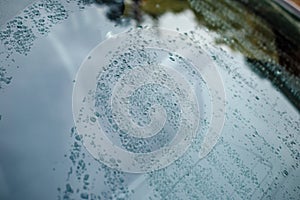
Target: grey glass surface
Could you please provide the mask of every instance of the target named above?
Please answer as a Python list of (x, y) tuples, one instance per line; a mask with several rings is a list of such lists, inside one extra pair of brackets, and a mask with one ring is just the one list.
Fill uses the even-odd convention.
[[(225, 38), (222, 32), (215, 31), (200, 23), (195, 13), (203, 11), (197, 9), (196, 1), (187, 1), (188, 8), (174, 12), (170, 9), (160, 15), (158, 19), (153, 19), (145, 8), (140, 26), (152, 25), (191, 35), (197, 39), (216, 65), (224, 84), (226, 96), (226, 104), (225, 108), (226, 120), (219, 141), (213, 150), (203, 159), (198, 159), (199, 145), (197, 138), (182, 157), (164, 169), (142, 174), (134, 174), (117, 171), (106, 166), (92, 157), (82, 144), (74, 125), (72, 110), (72, 93), (78, 69), (91, 50), (101, 42), (113, 36), (136, 26), (136, 21), (129, 17), (111, 21), (107, 16), (112, 5), (84, 4), (85, 1), (48, 1), (39, 1), (28, 7), (2, 27), (0, 33), (1, 42), (0, 53), (0, 199), (162, 199), (300, 199), (300, 171), (299, 167), (300, 153), (300, 118), (299, 111), (289, 96), (276, 87), (268, 80), (251, 68), (248, 56), (225, 43), (220, 44), (219, 39), (228, 40), (230, 34), (242, 34), (228, 31)], [(276, 61), (277, 52), (271, 55), (250, 45), (245, 41), (239, 41), (247, 46), (249, 54), (254, 51), (253, 59), (268, 60), (269, 56)], [(264, 30), (275, 37), (273, 32), (266, 26)], [(299, 76), (295, 73), (292, 80), (298, 80)], [(299, 91), (299, 81), (293, 89)], [(274, 44), (269, 43), (266, 47), (270, 48)], [(132, 4), (126, 4), (125, 11)], [(253, 32), (254, 37), (261, 32)]]

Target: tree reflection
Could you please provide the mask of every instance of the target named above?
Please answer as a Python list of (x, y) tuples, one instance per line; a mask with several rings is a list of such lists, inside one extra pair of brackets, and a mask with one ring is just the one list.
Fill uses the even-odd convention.
[(120, 20), (124, 12), (125, 7), (124, 0), (95, 0), (95, 3), (101, 5), (107, 5), (109, 8), (106, 14), (107, 18), (113, 21), (120, 23)]

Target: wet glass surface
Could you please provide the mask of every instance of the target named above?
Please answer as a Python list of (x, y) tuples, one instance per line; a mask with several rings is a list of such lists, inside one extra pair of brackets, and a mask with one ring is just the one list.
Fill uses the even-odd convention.
[[(299, 144), (300, 122), (299, 107), (300, 26), (297, 17), (289, 14), (273, 1), (231, 1), (227, 0), (213, 1), (208, 0), (170, 1), (129, 1), (45, 0), (35, 2), (24, 9), (16, 16), (1, 26), (0, 69), (0, 199), (297, 199), (300, 195)], [(193, 39), (193, 48), (199, 46), (204, 53), (210, 57), (222, 79), (226, 96), (225, 107), (225, 123), (217, 143), (209, 154), (203, 158), (199, 157), (203, 137), (196, 137), (182, 156), (166, 167), (155, 171), (144, 173), (130, 173), (111, 168), (94, 158), (83, 144), (85, 139), (80, 131), (76, 129), (72, 109), (72, 98), (73, 88), (77, 83), (76, 75), (81, 65), (99, 43), (115, 37), (131, 28), (146, 29), (154, 25), (154, 30), (167, 29)], [(199, 135), (204, 135), (212, 124), (207, 116), (213, 115), (213, 111), (203, 106), (200, 124)], [(155, 102), (147, 92), (159, 85), (141, 88), (133, 94), (132, 99), (146, 99)], [(205, 106), (211, 97), (205, 93), (207, 86), (203, 86), (203, 92), (197, 96)], [(181, 108), (174, 104), (168, 109), (176, 112)], [(136, 102), (132, 101), (133, 110), (144, 102)], [(157, 89), (169, 96), (172, 91), (165, 89)], [(149, 151), (142, 144), (137, 151)], [(209, 83), (196, 78), (201, 85)], [(136, 116), (142, 115), (138, 110), (131, 115)], [(180, 100), (169, 98), (174, 103)], [(172, 134), (176, 126), (170, 128)], [(187, 43), (188, 39), (184, 38), (182, 42)], [(125, 146), (128, 150), (133, 146)], [(187, 78), (191, 83), (194, 79)], [(140, 93), (146, 93), (142, 98)]]

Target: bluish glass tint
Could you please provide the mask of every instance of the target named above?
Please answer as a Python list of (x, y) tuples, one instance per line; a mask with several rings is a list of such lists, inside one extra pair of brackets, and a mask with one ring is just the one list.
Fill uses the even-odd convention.
[[(97, 161), (92, 157), (82, 144), (82, 138), (74, 126), (71, 104), (72, 91), (76, 73), (83, 60), (94, 47), (109, 37), (135, 26), (134, 22), (126, 19), (118, 19), (123, 25), (107, 19), (107, 7), (85, 5), (86, 1), (63, 1), (45, 0), (30, 5), (1, 27), (0, 62), (0, 147), (0, 199), (152, 199), (297, 199), (300, 195), (299, 176), (299, 145), (300, 119), (298, 110), (290, 103), (291, 97), (279, 92), (291, 84), (294, 88), (291, 93), (297, 93), (296, 75), (282, 76), (287, 62), (282, 54), (286, 54), (293, 64), (299, 62), (292, 56), (293, 46), (282, 50), (282, 46), (277, 44), (282, 38), (268, 23), (235, 1), (214, 1), (213, 5), (206, 1), (200, 1), (201, 7), (193, 1), (172, 2), (172, 5), (182, 5), (183, 9), (169, 9), (153, 20), (150, 15), (144, 14), (141, 25), (150, 24), (185, 33), (196, 38), (202, 45), (206, 46), (205, 50), (215, 62), (225, 84), (226, 95), (226, 121), (221, 138), (211, 153), (203, 159), (198, 159), (199, 147), (203, 138), (197, 138), (185, 154), (167, 168), (145, 174), (130, 174), (111, 169)], [(203, 89), (197, 95), (207, 103), (205, 86), (201, 80), (197, 87)], [(267, 78), (271, 74), (276, 75), (274, 79), (283, 85), (275, 89)], [(209, 122), (202, 118), (200, 136), (209, 128)], [(139, 107), (132, 116), (139, 116), (144, 107)], [(139, 89), (147, 94), (147, 86)], [(163, 5), (158, 3), (157, 9), (163, 10)], [(259, 73), (250, 63), (257, 67), (261, 66)], [(235, 24), (236, 18), (245, 19)], [(215, 10), (214, 6), (219, 6), (220, 10)], [(134, 103), (131, 110), (135, 111)], [(173, 62), (174, 57), (168, 59)], [(247, 24), (246, 28), (240, 25)], [(180, 107), (171, 107), (175, 110)]]

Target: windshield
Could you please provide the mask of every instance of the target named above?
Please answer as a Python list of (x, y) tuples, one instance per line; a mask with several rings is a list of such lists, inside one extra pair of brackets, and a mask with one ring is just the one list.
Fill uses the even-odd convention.
[(0, 40), (0, 199), (189, 199), (297, 199), (300, 195), (299, 145), (300, 139), (300, 26), (298, 1), (246, 0), (235, 1), (229, 0), (124, 0), (45, 0), (31, 1), (3, 1), (0, 5)]

